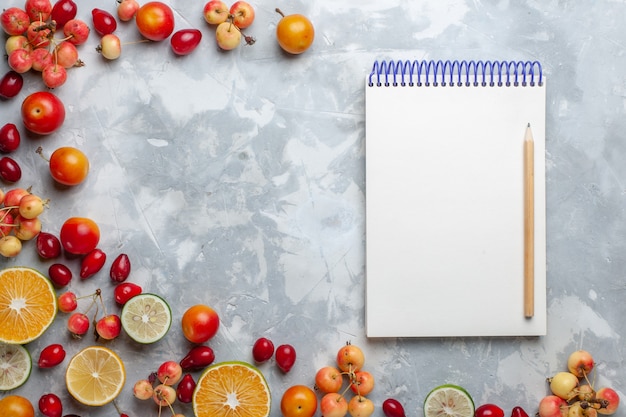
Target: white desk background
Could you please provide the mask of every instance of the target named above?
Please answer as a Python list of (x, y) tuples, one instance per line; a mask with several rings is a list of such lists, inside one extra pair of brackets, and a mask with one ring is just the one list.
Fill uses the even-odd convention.
[[(465, 386), (479, 404), (493, 401), (509, 412), (517, 404), (534, 414), (539, 400), (546, 392), (545, 378), (564, 367), (569, 352), (584, 347), (597, 358), (597, 382), (625, 393), (626, 273), (626, 27), (625, 1), (586, 1), (374, 0), (254, 1), (258, 18), (248, 32), (257, 38), (257, 44), (227, 53), (218, 52), (198, 1), (168, 0), (176, 11), (177, 29), (194, 26), (203, 30), (204, 40), (191, 57), (175, 58), (166, 43), (126, 45), (120, 60), (105, 63), (95, 51), (96, 34), (79, 50), (86, 67), (71, 69), (67, 83), (56, 91), (67, 107), (67, 119), (61, 131), (40, 141), (28, 138), (22, 128), (23, 144), (15, 157), (22, 164), (24, 185), (52, 200), (43, 220), (45, 230), (58, 232), (62, 220), (75, 214), (91, 217), (102, 226), (101, 248), (110, 253), (127, 252), (133, 264), (131, 279), (148, 291), (164, 295), (173, 307), (175, 323), (167, 337), (156, 345), (140, 348), (123, 337), (109, 344), (127, 360), (129, 381), (117, 403), (130, 415), (145, 416), (145, 403), (132, 398), (132, 384), (166, 359), (181, 359), (188, 349), (178, 325), (184, 308), (201, 301), (213, 306), (221, 314), (222, 328), (211, 344), (219, 360), (251, 360), (250, 346), (260, 335), (297, 347), (298, 361), (290, 373), (283, 376), (273, 364), (261, 366), (272, 388), (275, 417), (283, 390), (296, 383), (311, 384), (316, 369), (333, 361), (337, 349), (348, 340), (364, 348), (367, 367), (378, 379), (371, 397), (378, 407), (387, 396), (401, 400), (409, 416), (421, 416), (424, 396), (433, 387), (447, 381)], [(364, 335), (364, 79), (375, 59), (459, 59), (540, 60), (549, 78), (546, 130), (548, 335), (540, 338), (416, 339), (367, 340)], [(64, 144), (83, 148), (93, 163), (87, 182), (76, 189), (55, 189), (35, 148), (40, 145), (49, 151)], [(304, 55), (294, 58), (280, 52), (274, 38), (277, 5), (287, 13), (300, 12), (310, 17), (316, 27), (316, 43)], [(65, 414), (113, 416), (112, 407), (91, 410), (77, 406), (65, 393), (61, 368), (34, 372), (29, 382), (17, 392), (36, 402), (43, 392), (60, 392), (66, 404)], [(19, 121), (20, 100), (43, 86), (35, 74), (29, 74), (19, 98), (0, 102), (0, 124)], [(70, 342), (61, 317), (51, 331), (28, 347), (36, 355), (47, 344), (62, 340), (70, 355), (88, 342)], [(0, 260), (1, 265), (27, 264), (46, 270), (29, 244), (16, 260)], [(89, 22), (92, 7), (114, 10), (114, 0), (79, 1), (79, 16)], [(99, 286), (112, 291), (106, 273), (88, 282), (73, 282), (71, 288), (83, 294)], [(133, 24), (120, 24), (118, 34), (125, 42), (140, 39)], [(23, 6), (23, 1), (5, 0), (2, 7)], [(9, 70), (5, 60), (1, 60), (1, 74)], [(188, 406), (178, 409), (191, 416)]]

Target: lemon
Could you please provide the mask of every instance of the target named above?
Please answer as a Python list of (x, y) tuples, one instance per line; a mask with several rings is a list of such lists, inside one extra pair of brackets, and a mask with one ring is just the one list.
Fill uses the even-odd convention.
[(234, 361), (218, 363), (207, 368), (199, 378), (192, 399), (193, 410), (196, 417), (266, 417), (270, 415), (271, 397), (269, 387), (263, 375), (258, 368), (248, 363)]
[(145, 344), (153, 343), (163, 338), (170, 328), (172, 321), (172, 316), (170, 307), (164, 299), (154, 294), (144, 293), (133, 297), (125, 303), (120, 316), (124, 331), (134, 340), (140, 343)]
[(5, 391), (12, 390), (19, 387), (25, 383), (29, 377), (32, 369), (32, 359), (27, 349), (20, 345), (0, 343), (0, 390)]
[(459, 386), (451, 384), (444, 384), (431, 390), (424, 402), (424, 417), (474, 417), (474, 404), (473, 400), (467, 391), (463, 388)]
[(26, 344), (38, 338), (52, 323), (56, 315), (57, 308), (55, 291), (50, 281), (39, 272), (31, 268), (23, 267), (11, 267), (0, 270), (0, 324), (0, 342), (15, 344)]
[(126, 377), (124, 364), (118, 355), (108, 348), (101, 346), (91, 346), (85, 348), (72, 357), (67, 367), (65, 379), (68, 392), (80, 403), (91, 406), (101, 406), (114, 400), (120, 393), (124, 385)]

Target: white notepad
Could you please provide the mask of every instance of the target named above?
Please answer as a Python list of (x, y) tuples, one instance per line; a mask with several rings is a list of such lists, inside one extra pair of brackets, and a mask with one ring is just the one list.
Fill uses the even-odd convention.
[[(463, 61), (459, 62), (384, 61), (375, 63), (366, 85), (366, 323), (368, 337), (536, 336), (546, 334), (545, 148), (545, 80), (538, 62)], [(529, 122), (534, 140), (534, 316), (526, 319), (524, 311), (524, 135)]]

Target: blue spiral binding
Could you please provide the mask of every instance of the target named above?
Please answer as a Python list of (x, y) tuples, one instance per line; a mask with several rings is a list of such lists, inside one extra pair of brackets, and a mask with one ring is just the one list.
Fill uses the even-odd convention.
[(369, 86), (484, 86), (496, 87), (539, 86), (543, 86), (543, 74), (540, 62), (536, 61), (464, 61), (421, 60), (389, 61), (375, 61), (368, 82)]

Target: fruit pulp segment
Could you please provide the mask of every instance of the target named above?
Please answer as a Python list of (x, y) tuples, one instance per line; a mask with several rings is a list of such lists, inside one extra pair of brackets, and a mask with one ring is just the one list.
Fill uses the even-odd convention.
[(120, 393), (125, 381), (125, 372), (123, 363), (118, 356), (107, 348), (99, 347), (88, 347), (73, 357), (67, 369), (66, 378), (67, 389), (76, 400), (87, 405), (103, 405), (113, 400)]
[(36, 271), (28, 268), (15, 267), (3, 270), (0, 274), (0, 320), (3, 324), (0, 328), (0, 341), (17, 344), (25, 344), (39, 337), (51, 324), (56, 314), (56, 295), (50, 282), (42, 275)]
[(130, 337), (139, 342), (144, 343), (152, 343), (162, 338), (170, 328), (172, 319), (170, 309), (166, 302), (159, 297), (151, 294), (141, 294), (130, 299), (124, 306), (121, 317), (123, 327)]
[(22, 385), (27, 380), (30, 375), (32, 367), (32, 361), (29, 353), (23, 346), (0, 343), (0, 390), (5, 391), (14, 389)]
[(259, 371), (249, 365), (236, 363), (228, 364), (215, 365), (208, 369), (201, 377), (197, 385), (193, 400), (194, 412), (197, 417), (264, 417), (269, 416), (271, 399), (268, 386), (264, 378)]
[(445, 386), (434, 389), (427, 397), (424, 404), (424, 413), (425, 417), (472, 417), (474, 414), (474, 408), (472, 399), (464, 390), (450, 386)]

